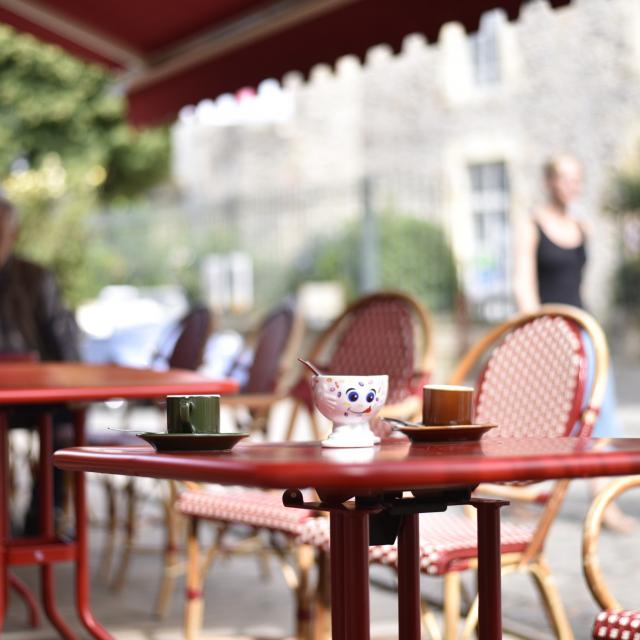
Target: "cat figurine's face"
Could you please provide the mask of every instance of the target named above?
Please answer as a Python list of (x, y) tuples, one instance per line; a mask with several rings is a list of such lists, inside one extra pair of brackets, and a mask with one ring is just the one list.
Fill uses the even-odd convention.
[(369, 421), (379, 412), (386, 400), (388, 388), (388, 376), (384, 375), (358, 376), (322, 375), (312, 377), (312, 385), (315, 404), (321, 413), (334, 423), (343, 424), (355, 424)]

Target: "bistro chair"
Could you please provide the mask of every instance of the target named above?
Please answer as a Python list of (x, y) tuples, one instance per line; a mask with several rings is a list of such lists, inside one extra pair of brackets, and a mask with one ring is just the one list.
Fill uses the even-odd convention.
[[(319, 337), (307, 357), (322, 370), (343, 374), (385, 372), (389, 374), (388, 415), (410, 417), (419, 405), (422, 386), (427, 381), (431, 364), (431, 334), (428, 314), (421, 304), (411, 296), (398, 292), (380, 292), (361, 298), (348, 307)], [(258, 491), (239, 491), (220, 488), (211, 492), (193, 488), (181, 494), (177, 503), (178, 512), (189, 518), (185, 634), (187, 640), (196, 640), (201, 627), (203, 608), (202, 589), (207, 570), (216, 558), (224, 553), (223, 540), (232, 525), (238, 523), (266, 533), (271, 539), (269, 550), (279, 558), (285, 579), (296, 594), (297, 616), (297, 637), (306, 637), (309, 632), (309, 572), (313, 565), (313, 551), (311, 547), (293, 545), (306, 523), (317, 515), (310, 511), (288, 509), (282, 505), (281, 495)], [(310, 412), (314, 434), (319, 437), (320, 431), (314, 416), (308, 375), (304, 374), (288, 393), (295, 404), (286, 436), (292, 437), (296, 419), (301, 408)], [(216, 522), (218, 529), (214, 542), (203, 561), (197, 537), (198, 526), (201, 520)]]
[[(247, 346), (253, 353), (252, 361), (246, 372), (246, 380), (242, 384), (238, 395), (225, 396), (222, 400), (224, 408), (233, 410), (236, 424), (239, 430), (249, 429), (253, 434), (259, 434), (267, 438), (270, 413), (276, 403), (286, 397), (287, 387), (290, 383), (293, 362), (299, 353), (304, 333), (304, 325), (302, 317), (297, 311), (295, 303), (292, 299), (287, 299), (270, 313), (252, 333), (247, 339)], [(228, 377), (234, 377), (236, 370), (242, 367), (242, 353), (231, 366)]]
[[(246, 379), (237, 395), (222, 397), (222, 407), (232, 409), (239, 430), (247, 429), (266, 438), (269, 423), (270, 413), (274, 405), (286, 395), (286, 386), (294, 358), (299, 352), (304, 330), (302, 319), (293, 300), (287, 300), (271, 311), (247, 340), (247, 345), (253, 352), (253, 359), (246, 373)], [(177, 546), (174, 542), (166, 547), (164, 573), (159, 593), (155, 612), (161, 616), (166, 615), (170, 597), (173, 590), (176, 576), (182, 572), (184, 564), (178, 553)], [(203, 504), (208, 498), (215, 505), (215, 497), (208, 492), (200, 491), (196, 502), (202, 510), (212, 509), (211, 505)], [(233, 375), (241, 365), (240, 358), (231, 365), (229, 375)], [(255, 548), (255, 540), (245, 541), (245, 547)], [(176, 485), (172, 484), (174, 501), (176, 497)]]
[[(124, 529), (124, 541), (122, 553), (118, 567), (114, 572), (112, 587), (117, 590), (121, 589), (125, 583), (131, 555), (135, 545), (139, 495), (135, 478), (128, 478), (121, 492), (124, 497), (124, 518), (121, 522), (118, 516), (118, 490), (110, 477), (104, 475), (103, 482), (106, 498), (107, 517), (106, 534), (101, 556), (99, 573), (106, 578), (110, 575), (116, 544), (116, 537), (119, 529)], [(186, 313), (177, 324), (160, 342), (152, 358), (152, 366), (196, 370), (202, 365), (205, 348), (213, 327), (213, 318), (209, 309), (203, 306), (196, 306)], [(172, 505), (176, 494), (170, 487), (167, 492), (165, 483), (155, 483), (165, 494), (162, 499), (167, 535), (167, 548), (175, 547), (175, 525)], [(110, 432), (91, 435), (89, 445), (112, 446), (137, 444), (138, 440), (129, 434)], [(141, 406), (163, 408), (162, 403), (150, 401), (137, 401), (127, 403), (123, 420), (127, 425), (133, 411)]]
[[(462, 384), (476, 373), (475, 422), (498, 424), (497, 428), (485, 434), (485, 438), (499, 437), (526, 438), (564, 436), (589, 436), (605, 390), (608, 354), (605, 336), (596, 321), (584, 311), (563, 305), (545, 305), (537, 312), (519, 315), (495, 328), (469, 351), (451, 377), (451, 384)], [(480, 486), (476, 492), (537, 504), (543, 509), (536, 523), (524, 526), (503, 522), (501, 528), (502, 562), (503, 573), (529, 573), (543, 599), (545, 611), (557, 637), (566, 640), (574, 637), (543, 552), (544, 542), (568, 488), (569, 480), (558, 480), (546, 491), (538, 490), (532, 485)], [(458, 637), (461, 605), (461, 573), (477, 567), (476, 523), (468, 516), (445, 514), (423, 514), (420, 518), (421, 538), (420, 555), (421, 571), (427, 575), (444, 577), (444, 639), (451, 640)], [(314, 546), (319, 552), (319, 564), (323, 564), (329, 549), (329, 531), (325, 521), (307, 522), (297, 542)], [(370, 562), (397, 568), (397, 549), (395, 545), (370, 546)], [(469, 607), (462, 638), (472, 638), (477, 621), (477, 596)], [(594, 380), (587, 391), (587, 356), (584, 339), (590, 340), (595, 350)], [(433, 616), (425, 602), (425, 625), (432, 638), (442, 637)], [(324, 611), (324, 602), (319, 602), (318, 611)]]
[(585, 519), (583, 528), (582, 555), (583, 570), (589, 589), (602, 610), (596, 618), (591, 634), (594, 639), (633, 640), (640, 640), (640, 610), (625, 609), (607, 584), (601, 568), (598, 556), (598, 547), (605, 511), (611, 503), (628, 490), (640, 487), (640, 475), (631, 477), (617, 478), (604, 487), (593, 501)]

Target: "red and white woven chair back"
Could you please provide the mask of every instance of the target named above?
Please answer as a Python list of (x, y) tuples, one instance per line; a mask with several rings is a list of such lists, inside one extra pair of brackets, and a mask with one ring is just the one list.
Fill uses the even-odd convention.
[(389, 375), (389, 390), (387, 403), (391, 404), (401, 401), (410, 394), (416, 370), (420, 365), (416, 357), (415, 321), (408, 299), (403, 296), (381, 294), (370, 298), (352, 312), (345, 315), (343, 322), (336, 328), (339, 333), (328, 362), (322, 362), (326, 370), (336, 374), (378, 374), (385, 373)]
[(482, 373), (477, 391), (476, 406), (476, 423), (496, 423), (498, 427), (484, 437), (556, 437), (570, 435), (580, 415), (584, 395), (587, 370), (586, 356), (580, 332), (575, 323), (559, 316), (541, 316), (508, 333), (501, 343), (492, 353)]
[(610, 610), (601, 612), (597, 617), (593, 629), (592, 634), (593, 640), (640, 640), (640, 611), (634, 610), (619, 610)]

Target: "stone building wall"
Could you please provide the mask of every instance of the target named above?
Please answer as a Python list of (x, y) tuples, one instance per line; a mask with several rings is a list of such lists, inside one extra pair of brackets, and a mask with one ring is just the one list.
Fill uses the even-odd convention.
[[(613, 224), (602, 212), (603, 199), (612, 173), (636, 151), (640, 130), (640, 6), (637, 0), (576, 0), (566, 7), (552, 11), (543, 0), (534, 0), (523, 9), (517, 22), (496, 21), (501, 81), (493, 85), (477, 86), (473, 81), (468, 37), (459, 24), (444, 25), (438, 43), (428, 44), (419, 36), (408, 36), (402, 54), (394, 56), (382, 46), (371, 51), (364, 66), (347, 57), (332, 71), (317, 68), (308, 82), (289, 82), (295, 112), (288, 122), (240, 127), (177, 126), (174, 134), (177, 148), (176, 175), (188, 197), (207, 203), (235, 195), (254, 196), (336, 187), (337, 197), (331, 207), (322, 199), (307, 198), (302, 209), (297, 205), (297, 217), (317, 221), (303, 230), (309, 234), (358, 214), (358, 192), (344, 186), (370, 174), (383, 185), (399, 179), (401, 188), (379, 191), (380, 207), (390, 203), (415, 215), (440, 220), (449, 233), (461, 267), (472, 265), (477, 248), (471, 216), (470, 164), (505, 162), (509, 184), (508, 224), (504, 233), (510, 235), (517, 216), (528, 215), (542, 197), (540, 167), (552, 153), (571, 152), (584, 163), (586, 181), (582, 205), (598, 230), (590, 245), (590, 259), (585, 290), (588, 306), (605, 315), (610, 297), (609, 283), (619, 244)], [(303, 233), (299, 224), (292, 231), (291, 256)]]

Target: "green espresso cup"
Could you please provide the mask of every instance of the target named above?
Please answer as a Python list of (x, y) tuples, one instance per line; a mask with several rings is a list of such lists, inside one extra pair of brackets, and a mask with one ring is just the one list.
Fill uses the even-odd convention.
[(215, 434), (220, 432), (220, 395), (173, 395), (166, 398), (167, 420), (167, 433), (192, 434)]

